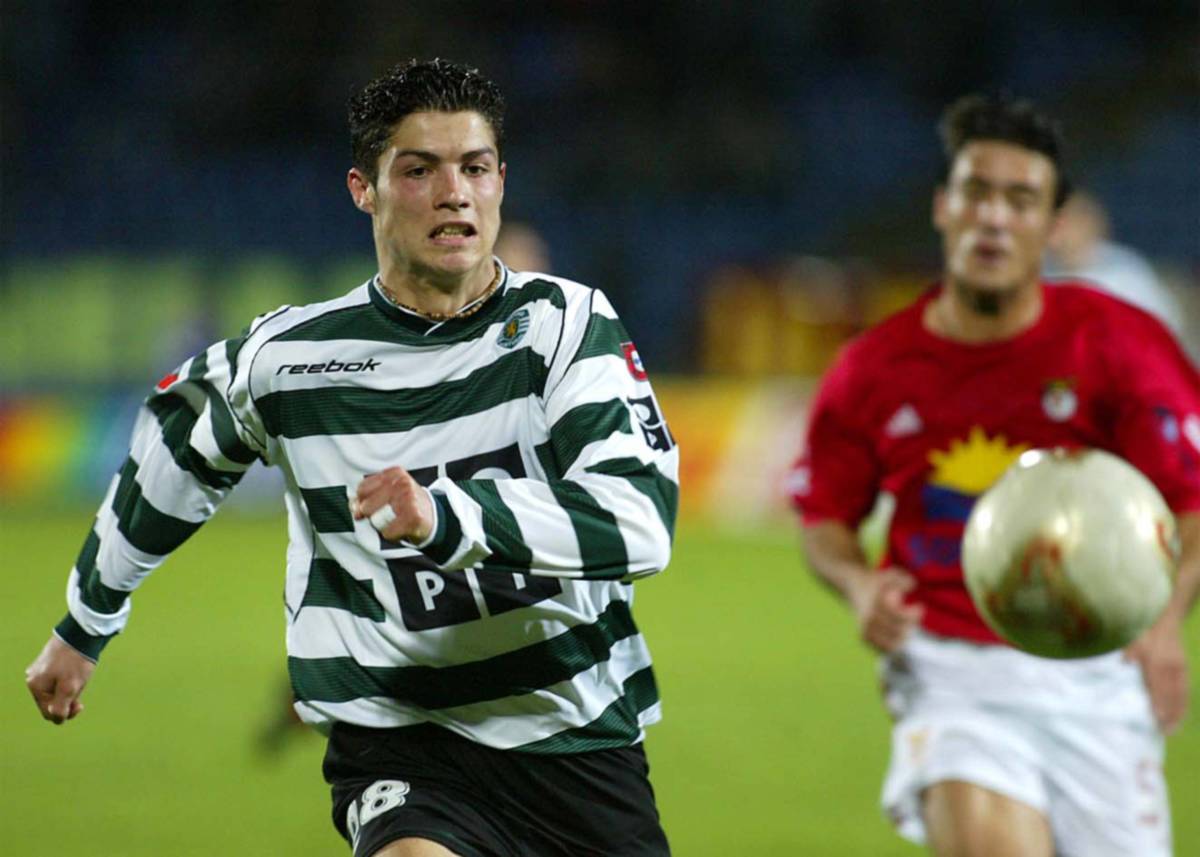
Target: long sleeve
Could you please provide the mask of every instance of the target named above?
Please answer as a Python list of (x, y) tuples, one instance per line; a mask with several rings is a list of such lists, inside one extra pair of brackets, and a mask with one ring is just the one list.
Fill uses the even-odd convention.
[(678, 498), (678, 453), (634, 346), (605, 296), (593, 290), (585, 298), (566, 308), (562, 337), (551, 363), (543, 402), (551, 439), (537, 450), (546, 479), (439, 479), (430, 486), (438, 511), (438, 530), (423, 552), (444, 569), (462, 569), (480, 563), (483, 570), (519, 571), (542, 576), (590, 579), (632, 579), (662, 571), (669, 558)]
[(112, 482), (72, 570), (67, 587), (68, 614), (54, 629), (60, 639), (94, 660), (110, 639), (125, 627), (131, 608), (130, 593), (170, 554), (210, 518), (250, 465), (267, 451), (237, 359), (246, 339), (242, 337), (215, 344), (163, 378), (145, 401), (136, 420), (129, 455)]

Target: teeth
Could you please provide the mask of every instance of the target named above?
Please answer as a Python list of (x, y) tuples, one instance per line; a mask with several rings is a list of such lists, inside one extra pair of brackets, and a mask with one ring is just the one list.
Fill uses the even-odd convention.
[(457, 225), (446, 225), (435, 230), (435, 236), (447, 235), (448, 236), (464, 236), (468, 234), (469, 228), (465, 226)]

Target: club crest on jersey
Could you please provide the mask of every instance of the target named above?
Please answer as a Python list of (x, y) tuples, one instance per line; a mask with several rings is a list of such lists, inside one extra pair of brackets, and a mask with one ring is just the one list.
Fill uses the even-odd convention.
[(1074, 381), (1070, 379), (1053, 379), (1045, 384), (1043, 389), (1042, 402), (1043, 411), (1049, 419), (1055, 422), (1066, 422), (1074, 416), (1078, 407), (1078, 398), (1074, 389)]
[(522, 307), (511, 314), (504, 323), (496, 342), (503, 348), (510, 349), (516, 346), (528, 330), (530, 323), (530, 315), (527, 308)]
[(644, 366), (635, 346), (633, 342), (623, 342), (620, 346), (624, 355), (628, 369), (633, 378), (638, 381), (646, 381), (648, 377), (645, 371)]

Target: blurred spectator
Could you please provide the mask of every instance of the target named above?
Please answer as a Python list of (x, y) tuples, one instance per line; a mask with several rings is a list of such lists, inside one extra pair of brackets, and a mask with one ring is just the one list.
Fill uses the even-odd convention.
[(1062, 208), (1044, 265), (1046, 277), (1082, 279), (1156, 315), (1178, 335), (1183, 330), (1183, 314), (1179, 303), (1171, 292), (1161, 281), (1147, 260), (1134, 249), (1110, 240), (1110, 219), (1101, 203), (1088, 193), (1076, 191)]

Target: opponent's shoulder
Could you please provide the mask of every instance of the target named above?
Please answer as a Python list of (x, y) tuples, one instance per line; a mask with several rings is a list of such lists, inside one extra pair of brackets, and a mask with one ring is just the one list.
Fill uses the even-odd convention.
[(885, 369), (908, 354), (924, 348), (928, 338), (923, 329), (923, 317), (926, 305), (935, 296), (936, 290), (932, 288), (917, 300), (852, 337), (840, 347), (827, 375), (840, 377), (844, 381), (865, 379), (876, 370)]
[(1172, 338), (1166, 326), (1151, 313), (1107, 291), (1100, 285), (1077, 279), (1056, 279), (1043, 282), (1045, 300), (1060, 325), (1077, 330), (1088, 328), (1106, 335), (1110, 334), (1122, 339), (1130, 336), (1139, 338), (1150, 335)]

